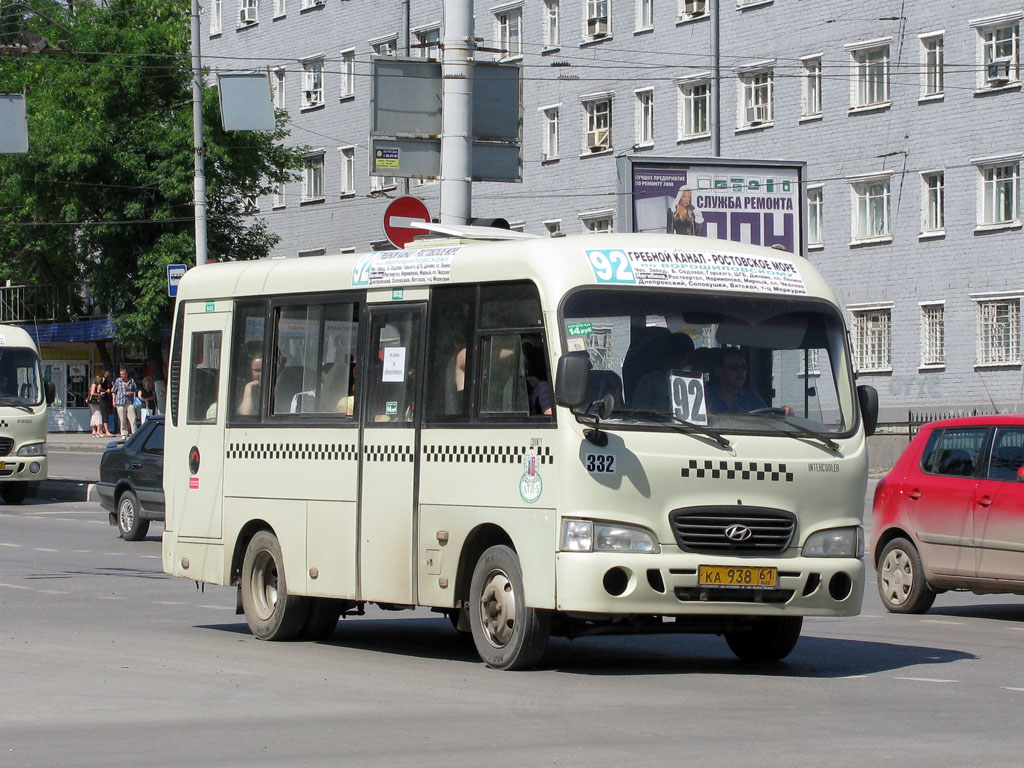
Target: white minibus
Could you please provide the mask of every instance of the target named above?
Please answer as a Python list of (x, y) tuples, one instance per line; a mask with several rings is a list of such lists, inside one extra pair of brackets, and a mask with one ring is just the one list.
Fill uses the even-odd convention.
[(162, 550), (164, 571), (199, 582), (238, 586), (238, 607), (256, 638), (322, 638), (334, 632), (340, 616), (361, 614), (367, 603), (394, 610), (425, 606), (446, 614), (492, 668), (511, 669), (537, 664), (551, 635), (572, 638), (598, 634), (717, 633), (742, 660), (779, 660), (795, 647), (804, 616), (852, 616), (860, 612), (864, 578), (862, 517), (867, 475), (866, 438), (876, 422), (877, 398), (870, 387), (855, 388), (842, 312), (817, 270), (804, 259), (778, 250), (696, 237), (615, 233), (544, 239), (508, 232), (505, 240), (483, 241), (468, 227), (461, 238), (418, 242), (409, 250), (213, 264), (190, 270), (179, 285), (172, 343), (164, 479), (167, 508)]

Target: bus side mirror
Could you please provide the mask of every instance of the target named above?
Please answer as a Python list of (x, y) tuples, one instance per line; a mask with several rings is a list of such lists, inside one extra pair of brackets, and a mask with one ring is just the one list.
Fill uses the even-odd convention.
[(591, 364), (589, 354), (584, 351), (573, 351), (562, 355), (559, 359), (557, 364), (555, 388), (555, 401), (557, 405), (572, 408), (576, 408), (587, 405)]
[(56, 397), (56, 393), (55, 382), (49, 381), (44, 383), (44, 389), (46, 402), (48, 406), (52, 405)]
[(857, 390), (858, 398), (866, 436), (870, 436), (874, 434), (877, 425), (878, 415), (878, 396), (875, 388), (868, 385), (858, 385)]

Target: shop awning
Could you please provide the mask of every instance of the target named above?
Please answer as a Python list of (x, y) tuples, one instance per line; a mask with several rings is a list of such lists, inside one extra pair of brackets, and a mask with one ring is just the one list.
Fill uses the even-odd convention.
[(108, 318), (41, 324), (26, 324), (22, 326), (32, 337), (37, 344), (43, 343), (76, 342), (106, 340), (112, 339), (114, 334), (113, 322)]

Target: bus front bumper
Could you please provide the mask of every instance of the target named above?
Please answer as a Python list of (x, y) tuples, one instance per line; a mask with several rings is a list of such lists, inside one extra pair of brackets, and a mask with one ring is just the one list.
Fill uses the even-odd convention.
[(47, 479), (48, 467), (47, 455), (30, 457), (8, 456), (0, 458), (0, 482), (10, 481), (15, 482), (23, 481), (30, 482), (41, 481)]

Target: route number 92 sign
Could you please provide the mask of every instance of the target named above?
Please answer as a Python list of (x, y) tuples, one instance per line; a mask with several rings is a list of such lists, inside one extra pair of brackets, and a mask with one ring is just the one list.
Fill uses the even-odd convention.
[(702, 377), (671, 374), (670, 379), (673, 412), (676, 417), (687, 422), (706, 426), (708, 422), (704, 383)]

